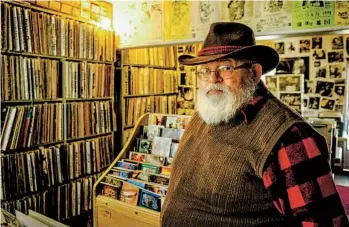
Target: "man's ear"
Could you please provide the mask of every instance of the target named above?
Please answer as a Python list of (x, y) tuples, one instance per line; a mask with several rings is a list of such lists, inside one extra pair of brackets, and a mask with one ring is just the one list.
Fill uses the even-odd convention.
[(254, 73), (254, 80), (256, 83), (257, 84), (258, 84), (261, 78), (262, 74), (262, 67), (261, 65), (257, 63), (258, 64), (254, 64), (252, 68), (252, 69)]

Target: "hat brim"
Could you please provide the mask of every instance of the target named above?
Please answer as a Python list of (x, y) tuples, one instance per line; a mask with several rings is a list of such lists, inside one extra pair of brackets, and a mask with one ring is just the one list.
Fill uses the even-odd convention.
[(255, 61), (262, 65), (262, 74), (265, 74), (276, 68), (279, 63), (279, 56), (277, 52), (272, 48), (267, 46), (259, 45), (256, 45), (247, 47), (225, 54), (208, 55), (204, 56), (195, 57), (191, 55), (183, 55), (178, 58), (179, 63), (185, 65), (197, 65), (206, 63), (229, 57), (233, 58), (236, 57), (240, 57), (248, 60)]

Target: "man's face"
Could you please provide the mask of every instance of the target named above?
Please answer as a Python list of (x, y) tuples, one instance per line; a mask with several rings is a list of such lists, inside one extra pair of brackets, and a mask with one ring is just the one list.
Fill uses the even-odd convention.
[[(231, 119), (235, 115), (237, 110), (250, 101), (255, 90), (254, 75), (250, 69), (243, 68), (232, 71), (232, 76), (226, 79), (221, 78), (212, 71), (207, 81), (200, 80), (200, 85), (198, 95), (198, 100), (196, 104), (196, 108), (205, 122), (209, 124), (217, 124)], [(212, 62), (199, 66), (198, 69), (203, 68), (213, 71), (222, 66), (231, 66), (236, 67), (243, 64), (243, 62), (238, 62), (234, 60), (224, 60)]]
[[(206, 87), (216, 83), (225, 85), (226, 86), (231, 90), (235, 90), (241, 86), (243, 76), (247, 74), (249, 70), (245, 69), (239, 69), (233, 72), (233, 76), (229, 79), (225, 80), (219, 80), (221, 79), (214, 74), (216, 73), (211, 73), (209, 80), (205, 81), (200, 80), (200, 87)], [(212, 71), (216, 70), (218, 67), (223, 66), (231, 66), (236, 67), (243, 64), (242, 62), (236, 62), (236, 61), (232, 59), (230, 60), (224, 60), (212, 62), (198, 66), (198, 68), (206, 68), (211, 70)]]

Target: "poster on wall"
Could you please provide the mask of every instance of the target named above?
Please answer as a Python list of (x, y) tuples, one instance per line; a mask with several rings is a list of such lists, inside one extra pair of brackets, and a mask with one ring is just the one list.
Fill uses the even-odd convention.
[(124, 1), (120, 1), (115, 3), (116, 12), (118, 16), (115, 22), (116, 31), (120, 36), (120, 46), (124, 47), (128, 46), (132, 46), (141, 44), (150, 43), (156, 41), (158, 42), (162, 40), (163, 30), (162, 26), (163, 26), (162, 20), (163, 16), (163, 3), (160, 1), (153, 1), (149, 2), (145, 1), (141, 1), (137, 2), (133, 1), (128, 2)]
[(118, 19), (116, 23), (117, 30), (120, 35), (120, 46), (129, 46), (161, 41), (163, 38), (162, 20), (163, 16), (163, 3), (159, 1), (153, 1), (149, 2), (145, 1), (137, 2), (134, 1), (128, 2), (121, 1), (116, 3)]
[(232, 0), (228, 1), (222, 1), (220, 2), (221, 6), (221, 15), (220, 19), (221, 21), (230, 22), (236, 22), (245, 24), (249, 26), (254, 30), (255, 30), (254, 16), (254, 1), (236, 0)]
[(144, 44), (144, 41), (148, 43), (148, 42), (161, 41), (163, 37), (162, 38), (163, 32), (162, 24), (163, 12), (163, 2), (157, 1), (142, 1), (141, 4), (141, 8), (139, 14), (139, 29), (142, 35), (142, 40)]
[(137, 7), (138, 3), (136, 2), (127, 2), (121, 1), (115, 3), (115, 7), (117, 10), (118, 19), (117, 19), (115, 24), (116, 30), (120, 37), (120, 46), (124, 47), (125, 46), (130, 46), (135, 45), (137, 44), (137, 40), (139, 36), (139, 29), (137, 15)]
[(340, 25), (342, 26), (349, 25), (349, 2), (341, 0), (342, 1), (336, 0), (335, 3), (335, 25)]
[(190, 30), (191, 22), (190, 13), (190, 9), (191, 1), (184, 1), (176, 0), (174, 1), (164, 1), (164, 40), (181, 40), (190, 38)]
[(256, 28), (256, 32), (262, 33), (265, 32), (272, 32), (289, 31), (291, 30), (292, 14), (292, 1), (285, 1), (287, 0), (281, 1), (268, 0), (266, 1), (255, 1), (254, 4), (255, 14)]
[(334, 25), (334, 2), (332, 1), (320, 0), (316, 1), (304, 0), (302, 1), (293, 1), (292, 23), (292, 27), (294, 30), (305, 29), (320, 28), (332, 26)]
[(215, 1), (195, 1), (191, 2), (191, 38), (194, 39), (201, 39), (203, 40), (206, 36), (209, 30), (211, 24), (219, 21), (219, 2)]

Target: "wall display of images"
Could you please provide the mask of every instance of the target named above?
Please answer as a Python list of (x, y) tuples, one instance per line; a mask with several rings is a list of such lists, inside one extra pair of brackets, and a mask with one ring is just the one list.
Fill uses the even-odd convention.
[(312, 46), (312, 61), (311, 65), (313, 74), (309, 79), (314, 82), (309, 83), (311, 87), (308, 91), (309, 102), (311, 97), (315, 96), (319, 99), (320, 105), (317, 110), (324, 111), (338, 111), (343, 113), (344, 107), (344, 101), (345, 95), (344, 93), (339, 95), (335, 93), (335, 88), (345, 91), (346, 84), (345, 75), (345, 67), (346, 67), (344, 46), (346, 37), (340, 35), (336, 36), (327, 36), (319, 37), (315, 39), (313, 37), (313, 44), (315, 40), (317, 44)]
[(191, 2), (186, 0), (184, 1), (164, 1), (164, 12), (166, 16), (164, 18), (164, 40), (177, 40), (190, 39), (191, 20), (190, 9)]
[(255, 16), (254, 20), (256, 24), (256, 32), (264, 33), (273, 32), (278, 31), (276, 32), (291, 30), (292, 13), (292, 1), (288, 1), (284, 0), (285, 1), (255, 1)]
[[(288, 57), (297, 56), (298, 56), (300, 48), (300, 42), (297, 40), (289, 40), (285, 42), (280, 42), (283, 43), (284, 43), (285, 48), (284, 51), (284, 55), (285, 53)], [(281, 54), (283, 53), (278, 53)]]
[(265, 77), (265, 83), (268, 88), (274, 95), (278, 97), (279, 95), (278, 79), (276, 75), (268, 75), (266, 76)]
[[(138, 28), (137, 15), (137, 9), (136, 4), (137, 3), (133, 2), (120, 1), (114, 4), (117, 9), (117, 13), (119, 20), (116, 21), (115, 25), (117, 28), (117, 34), (119, 34), (121, 45), (128, 46), (136, 45), (138, 42), (139, 32)], [(127, 25), (129, 26), (124, 26)]]
[[(179, 64), (178, 66), (180, 71), (178, 81), (178, 85), (177, 108), (177, 114), (182, 115), (193, 115), (194, 111), (195, 104), (197, 92), (197, 85), (196, 66), (186, 66)], [(177, 46), (177, 56), (185, 55), (189, 55), (196, 56), (198, 50), (201, 49), (201, 44), (189, 44), (185, 45), (181, 45)]]
[(304, 0), (302, 1), (293, 1), (292, 22), (292, 28), (296, 30), (300, 29), (319, 28), (333, 26), (334, 24), (334, 1), (316, 1)]
[(305, 101), (309, 104), (306, 106), (304, 107), (307, 108), (310, 110), (319, 110), (320, 104), (320, 97), (315, 95), (313, 96), (312, 96), (306, 99), (308, 101)]
[[(251, 27), (254, 31), (256, 35), (289, 34), (297, 32), (310, 31), (313, 29), (319, 30), (328, 30), (334, 28), (344, 28), (349, 25), (349, 3), (345, 1), (329, 1), (321, 0), (317, 1), (305, 0), (294, 1), (282, 0), (275, 1), (273, 0), (255, 1), (239, 0), (231, 0), (217, 1), (213, 0), (195, 1), (182, 1), (178, 0), (170, 1), (119, 1), (114, 4), (114, 23), (116, 31), (120, 36), (119, 48), (141, 46), (149, 44), (153, 45), (176, 41), (193, 42), (203, 41), (207, 33), (210, 24), (219, 21), (232, 21), (242, 23)], [(306, 53), (311, 49), (312, 40), (297, 41), (299, 42), (286, 42), (278, 48), (281, 54), (291, 54), (290, 56), (297, 55), (297, 52)], [(315, 55), (322, 54), (322, 51), (316, 51)], [(339, 53), (332, 53), (331, 55), (336, 55)]]
[[(177, 48), (177, 57), (179, 57), (183, 55), (189, 55), (196, 56), (197, 53), (199, 49), (197, 44), (187, 44), (185, 45), (179, 45)], [(180, 65), (180, 70), (184, 71), (184, 66), (182, 65)]]
[(146, 40), (150, 43), (163, 40), (163, 1), (141, 1), (137, 2), (133, 1), (130, 2), (126, 1), (120, 1), (115, 3), (118, 9), (118, 16), (119, 20), (116, 21), (117, 32), (120, 36), (120, 40), (122, 41), (123, 45), (136, 45)]
[(255, 23), (253, 23), (254, 19), (254, 1), (234, 1), (230, 0), (232, 1), (222, 1), (221, 4), (221, 21), (225, 21), (242, 23), (251, 26), (254, 31), (254, 27)]
[(303, 94), (304, 76), (301, 74), (285, 74), (281, 75), (265, 75), (265, 83), (269, 90), (277, 97), (282, 101), (295, 110), (301, 114), (302, 114), (302, 110), (304, 105), (303, 103), (304, 99), (303, 98)]
[(219, 21), (219, 13), (217, 13), (219, 9), (219, 2), (215, 1), (195, 1), (191, 2), (191, 38), (195, 39), (198, 37), (205, 37), (209, 29), (211, 24)]
[(180, 87), (178, 91), (179, 94), (177, 98), (177, 114), (182, 115), (192, 115), (194, 111), (194, 100), (195, 88), (181, 87)]
[(161, 41), (163, 38), (162, 28), (163, 24), (162, 20), (163, 10), (163, 3), (160, 1), (142, 1), (141, 4), (141, 13), (138, 15), (142, 15), (139, 17), (140, 23), (140, 30), (142, 35), (142, 39), (145, 39), (151, 41), (149, 42), (157, 41)]
[(335, 24), (338, 25), (349, 25), (349, 2), (347, 1), (335, 0), (335, 16), (334, 14), (335, 20)]
[(299, 53), (302, 54), (309, 53), (310, 51), (311, 46), (310, 45), (311, 43), (310, 39), (303, 39), (299, 40)]
[(296, 57), (294, 58), (280, 58), (280, 62), (276, 69), (276, 73), (279, 74), (303, 74), (305, 79), (308, 79), (309, 77), (309, 57)]
[[(335, 111), (345, 114), (345, 105), (348, 100), (346, 100), (346, 94), (348, 83), (346, 76), (346, 69), (348, 54), (346, 50), (348, 47), (348, 36), (340, 35), (327, 35), (325, 36), (302, 37), (296, 38), (288, 38), (280, 40), (275, 40), (273, 46), (280, 56), (280, 63), (276, 70), (276, 74), (283, 74), (290, 73), (295, 74), (299, 73), (304, 74), (304, 96), (302, 97), (303, 103), (303, 114), (306, 116), (316, 116), (323, 111)], [(284, 75), (266, 76), (266, 84), (270, 90), (281, 98), (280, 91), (284, 89), (279, 85), (279, 77)], [(287, 51), (290, 43), (293, 47), (291, 58)], [(298, 44), (298, 51), (294, 44)], [(287, 97), (283, 96), (284, 100)]]

